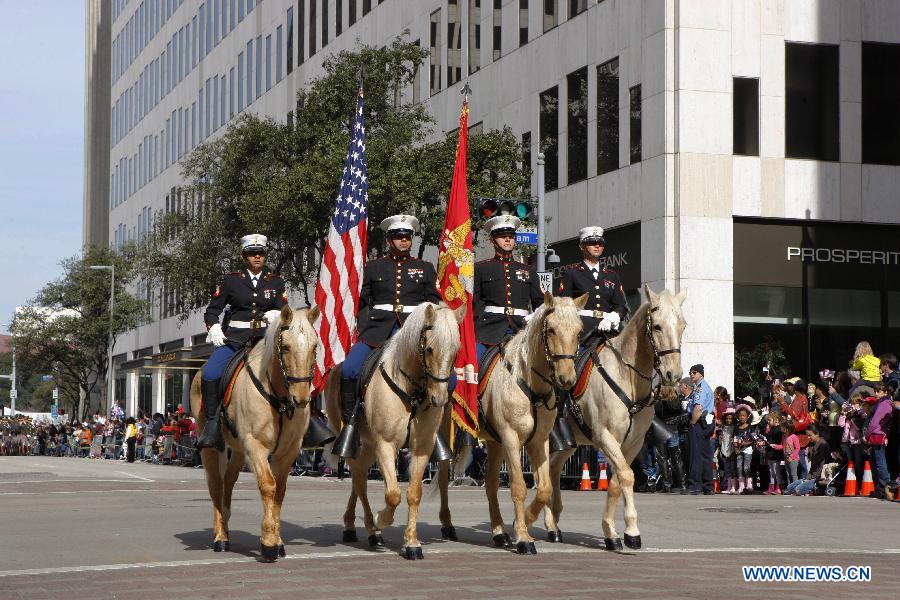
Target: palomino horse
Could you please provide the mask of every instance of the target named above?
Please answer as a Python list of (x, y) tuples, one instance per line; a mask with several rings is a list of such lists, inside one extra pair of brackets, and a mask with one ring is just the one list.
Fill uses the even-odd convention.
[[(647, 301), (637, 310), (620, 335), (608, 341), (598, 353), (600, 366), (594, 366), (584, 396), (575, 400), (569, 418), (579, 444), (590, 444), (600, 448), (612, 466), (614, 473), (610, 480), (602, 524), (606, 548), (615, 551), (622, 551), (622, 540), (618, 538), (615, 527), (616, 506), (620, 495), (624, 498), (625, 543), (629, 548), (638, 549), (641, 545), (633, 492), (634, 477), (630, 466), (643, 444), (654, 414), (652, 407), (654, 387), (658, 385), (672, 385), (682, 377), (680, 349), (682, 337), (686, 325), (681, 308), (687, 292), (681, 291), (676, 296), (665, 290), (658, 295), (645, 285)], [(550, 542), (562, 541), (558, 523), (562, 508), (559, 480), (563, 465), (575, 449), (555, 453), (551, 459), (551, 475), (554, 485), (552, 502), (545, 510), (545, 522)], [(582, 417), (583, 428), (578, 423), (577, 415)]]
[[(309, 405), (317, 339), (312, 323), (319, 316), (319, 309), (293, 311), (289, 306), (284, 306), (278, 319), (269, 325), (264, 339), (249, 352), (245, 365), (238, 373), (233, 384), (230, 403), (221, 410), (226, 419), (219, 420), (226, 444), (233, 451), (230, 458), (213, 448), (205, 448), (200, 452), (214, 509), (214, 548), (216, 552), (229, 550), (228, 529), (233, 488), (243, 465), (247, 462), (255, 474), (263, 504), (263, 516), (260, 541), (262, 560), (270, 562), (286, 555), (280, 534), (280, 513), (290, 469), (300, 450), (301, 442), (309, 424), (310, 412)], [(201, 403), (199, 371), (191, 384), (191, 411), (202, 427), (204, 418)], [(237, 435), (233, 435), (226, 423), (232, 423)]]
[[(536, 553), (534, 542), (528, 531), (528, 526), (533, 523), (552, 496), (553, 485), (550, 478), (548, 438), (557, 414), (555, 389), (570, 389), (574, 384), (576, 376), (574, 362), (582, 326), (578, 312), (587, 302), (587, 294), (575, 300), (544, 293), (544, 303), (534, 313), (528, 324), (511, 339), (502, 350), (502, 355), (485, 385), (481, 398), (485, 420), (479, 431), (479, 437), (485, 441), (488, 457), (485, 484), (494, 544), (502, 547), (511, 546), (511, 540), (505, 529), (498, 501), (501, 462), (505, 459), (508, 467), (510, 491), (515, 511), (516, 551), (521, 554)], [(526, 510), (525, 502), (527, 491), (520, 459), (520, 451), (524, 445), (531, 463), (536, 489), (535, 497)]]
[[(393, 523), (395, 511), (401, 500), (395, 462), (399, 450), (406, 445), (410, 449), (408, 500), (409, 511), (402, 552), (406, 559), (422, 559), (423, 555), (417, 535), (417, 515), (422, 493), (422, 480), (449, 397), (447, 384), (460, 346), (459, 325), (465, 313), (465, 305), (455, 310), (429, 303), (422, 303), (409, 315), (404, 325), (387, 343), (379, 364), (366, 388), (362, 401), (364, 419), (360, 419), (360, 448), (356, 457), (348, 460), (352, 476), (352, 490), (344, 516), (344, 541), (356, 541), (355, 512), (357, 497), (362, 503), (369, 544), (375, 547), (384, 547), (381, 530)], [(367, 496), (367, 473), (375, 460), (385, 483), (385, 508), (373, 516)], [(340, 365), (336, 365), (332, 371), (325, 389), (327, 414), (330, 422), (339, 423), (342, 419), (340, 396)]]

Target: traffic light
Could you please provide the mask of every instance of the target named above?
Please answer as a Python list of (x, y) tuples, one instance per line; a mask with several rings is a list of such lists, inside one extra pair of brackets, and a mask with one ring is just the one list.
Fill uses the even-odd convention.
[(491, 198), (479, 198), (479, 210), (481, 218), (488, 219), (500, 215), (514, 215), (523, 221), (531, 217), (533, 210), (532, 204), (530, 199), (523, 200), (517, 199)]

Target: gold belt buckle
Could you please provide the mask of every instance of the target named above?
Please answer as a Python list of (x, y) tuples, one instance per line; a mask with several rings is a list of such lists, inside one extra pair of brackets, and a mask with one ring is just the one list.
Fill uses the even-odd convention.
[(598, 319), (602, 319), (603, 317), (603, 311), (598, 310), (594, 310), (593, 313), (594, 318)]
[(261, 321), (258, 319), (252, 319), (250, 323), (251, 330), (252, 329), (258, 329), (262, 327)]
[(404, 305), (402, 304), (395, 304), (393, 310), (397, 313), (402, 313), (404, 309)]
[(508, 316), (514, 316), (515, 314), (515, 309), (512, 307), (507, 306), (505, 309), (505, 314)]

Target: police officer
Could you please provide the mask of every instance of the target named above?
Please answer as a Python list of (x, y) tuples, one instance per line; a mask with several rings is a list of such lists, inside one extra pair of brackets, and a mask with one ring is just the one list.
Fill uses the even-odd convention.
[[(284, 280), (265, 266), (267, 237), (259, 234), (251, 234), (241, 238), (242, 256), (246, 269), (225, 274), (217, 286), (204, 316), (208, 332), (207, 340), (215, 346), (215, 350), (204, 367), (201, 378), (201, 386), (206, 424), (197, 442), (197, 448), (214, 447), (224, 450), (224, 444), (218, 422), (219, 390), (220, 379), (229, 360), (240, 347), (262, 338), (267, 324), (287, 302)], [(226, 306), (230, 306), (231, 318), (224, 330), (218, 318)]]
[(544, 302), (535, 268), (513, 259), (512, 253), (515, 247), (515, 234), (521, 223), (517, 217), (510, 215), (500, 215), (487, 220), (483, 227), (490, 237), (496, 253), (493, 258), (476, 263), (474, 271), (473, 304), (478, 357), (479, 361), (488, 348), (500, 344), (505, 336), (518, 332), (525, 325), (525, 317)]
[(585, 293), (589, 294), (587, 304), (579, 313), (582, 318), (583, 329), (581, 337), (582, 346), (586, 347), (599, 341), (602, 335), (614, 335), (618, 331), (627, 311), (627, 304), (620, 278), (616, 272), (600, 264), (600, 258), (604, 251), (605, 244), (603, 228), (598, 226), (590, 226), (580, 229), (580, 249), (582, 253), (583, 261), (568, 268), (560, 285), (559, 295), (576, 298)]
[(334, 445), (333, 452), (344, 458), (353, 458), (358, 447), (358, 432), (355, 428), (359, 400), (356, 393), (357, 383), (365, 360), (376, 347), (381, 347), (404, 323), (408, 315), (422, 302), (439, 302), (440, 298), (436, 286), (436, 271), (432, 264), (409, 256), (413, 237), (418, 232), (419, 224), (417, 217), (401, 214), (385, 218), (379, 226), (387, 237), (388, 255), (382, 258), (369, 261), (364, 269), (357, 323), (358, 339), (347, 355), (342, 366), (340, 390), (345, 428)]

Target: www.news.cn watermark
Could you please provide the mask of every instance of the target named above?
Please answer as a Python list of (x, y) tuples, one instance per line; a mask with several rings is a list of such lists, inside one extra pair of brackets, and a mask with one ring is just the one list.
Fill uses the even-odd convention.
[(871, 566), (851, 566), (843, 567), (836, 565), (827, 566), (817, 565), (807, 565), (805, 566), (741, 566), (742, 574), (745, 582), (871, 582), (872, 572)]

